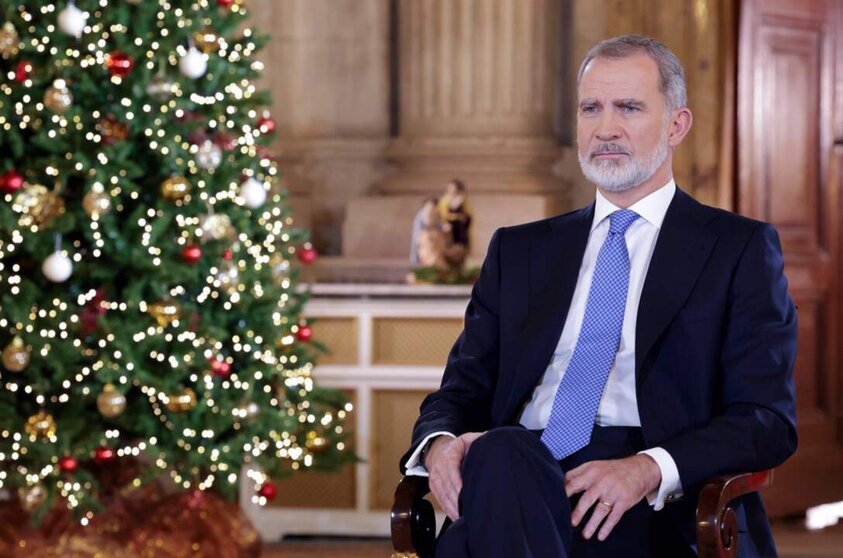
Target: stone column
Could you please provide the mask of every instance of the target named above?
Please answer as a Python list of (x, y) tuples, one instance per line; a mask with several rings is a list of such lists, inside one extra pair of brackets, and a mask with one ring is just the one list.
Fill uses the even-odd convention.
[(270, 35), (270, 42), (261, 54), (265, 67), (263, 86), (271, 91), (273, 98), (271, 110), (277, 123), (278, 137), (274, 150), (285, 185), (290, 191), (296, 222), (311, 228), (315, 244), (323, 255), (336, 255), (341, 253), (341, 231), (346, 206), (350, 199), (367, 194), (383, 174), (383, 151), (389, 139), (389, 0), (249, 0), (254, 25)]
[(438, 193), (450, 178), (458, 177), (466, 181), (471, 193), (524, 193), (561, 195), (566, 184), (551, 172), (561, 152), (553, 130), (560, 89), (559, 72), (563, 43), (559, 35), (561, 0), (398, 0), (399, 98), (399, 135), (391, 142), (386, 155), (397, 171), (378, 185), (383, 194)]

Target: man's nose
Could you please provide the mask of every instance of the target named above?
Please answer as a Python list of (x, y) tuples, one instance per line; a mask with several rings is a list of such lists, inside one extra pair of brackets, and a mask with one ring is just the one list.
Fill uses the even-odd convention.
[(621, 136), (621, 127), (618, 117), (611, 111), (603, 111), (599, 116), (595, 133), (596, 137), (603, 141), (608, 141), (620, 138)]

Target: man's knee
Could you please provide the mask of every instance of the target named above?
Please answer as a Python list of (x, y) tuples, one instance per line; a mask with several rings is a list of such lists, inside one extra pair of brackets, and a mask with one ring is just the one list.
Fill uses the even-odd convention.
[(489, 430), (472, 443), (464, 462), (464, 469), (469, 469), (473, 466), (487, 464), (491, 462), (499, 463), (510, 460), (524, 454), (519, 448), (539, 441), (535, 434), (521, 427), (508, 426)]

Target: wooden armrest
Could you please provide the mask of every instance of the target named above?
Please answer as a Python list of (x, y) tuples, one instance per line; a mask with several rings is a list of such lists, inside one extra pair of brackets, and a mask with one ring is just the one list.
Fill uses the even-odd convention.
[(738, 539), (737, 534), (737, 516), (730, 504), (738, 497), (756, 491), (772, 483), (773, 470), (759, 472), (719, 476), (707, 481), (699, 496), (696, 515), (696, 529), (699, 558), (732, 558), (737, 555)]
[(432, 504), (423, 497), (429, 492), (428, 481), (427, 477), (411, 476), (405, 476), (396, 487), (394, 501), (390, 516), (392, 540), (394, 549), (393, 558), (432, 558), (436, 534), (435, 516)]

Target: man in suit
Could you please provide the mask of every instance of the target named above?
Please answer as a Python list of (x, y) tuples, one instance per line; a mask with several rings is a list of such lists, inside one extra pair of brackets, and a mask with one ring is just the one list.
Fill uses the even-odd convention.
[[(678, 557), (695, 555), (694, 512), (701, 483), (717, 474), (768, 469), (781, 463), (796, 450), (795, 401), (792, 373), (796, 347), (796, 311), (788, 295), (778, 234), (769, 225), (699, 204), (674, 185), (671, 156), (692, 125), (682, 66), (671, 50), (653, 39), (627, 35), (601, 42), (588, 53), (578, 75), (577, 143), (581, 168), (596, 188), (596, 203), (570, 214), (496, 231), (466, 312), (464, 329), (450, 353), (440, 389), (424, 400), (402, 471), (430, 476), (430, 489), (453, 523), (438, 539), (436, 556), (551, 557)], [(759, 495), (744, 496), (738, 508), (742, 557), (775, 556), (775, 548)]]

